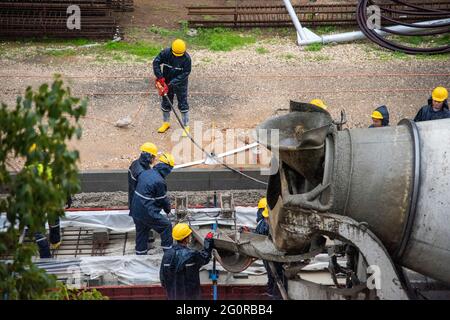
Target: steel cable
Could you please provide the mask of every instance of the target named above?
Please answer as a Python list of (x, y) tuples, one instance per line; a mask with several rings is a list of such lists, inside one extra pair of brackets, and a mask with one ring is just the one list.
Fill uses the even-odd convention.
[[(367, 38), (381, 46), (390, 50), (403, 52), (409, 54), (438, 54), (450, 52), (450, 45), (428, 48), (410, 47), (387, 39), (368, 26), (367, 21), (369, 21), (367, 9), (370, 5), (378, 5), (374, 0), (359, 0), (356, 13), (358, 25)], [(441, 28), (450, 26), (450, 23), (438, 23), (434, 25), (419, 25), (400, 22), (392, 17), (388, 17), (382, 14), (382, 7), (380, 7), (380, 18), (391, 22), (398, 25), (402, 25), (419, 29), (425, 29), (428, 31), (418, 31), (411, 34), (404, 32), (393, 30), (395, 31), (383, 27), (378, 29), (384, 32), (401, 36), (428, 36), (440, 34), (446, 34), (450, 32), (448, 28), (443, 29)], [(411, 14), (415, 14), (412, 12), (424, 12), (424, 11), (436, 13), (446, 18), (450, 17), (450, 13), (447, 11), (435, 9), (425, 8), (416, 4), (412, 4), (401, 0), (391, 0), (392, 2), (403, 5), (407, 7), (416, 9), (416, 11), (411, 10)], [(423, 20), (416, 22), (425, 22)]]

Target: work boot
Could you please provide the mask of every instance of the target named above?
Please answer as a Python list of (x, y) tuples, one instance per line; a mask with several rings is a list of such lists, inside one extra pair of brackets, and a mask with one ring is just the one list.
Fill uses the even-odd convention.
[(50, 248), (53, 250), (57, 250), (60, 246), (61, 245), (61, 241), (58, 242), (54, 244), (50, 244)]
[(167, 131), (170, 127), (170, 123), (168, 122), (163, 122), (162, 126), (158, 129), (158, 133), (163, 133)]
[(190, 129), (189, 126), (185, 126), (185, 130), (183, 130), (182, 137), (187, 137), (187, 132), (188, 134)]

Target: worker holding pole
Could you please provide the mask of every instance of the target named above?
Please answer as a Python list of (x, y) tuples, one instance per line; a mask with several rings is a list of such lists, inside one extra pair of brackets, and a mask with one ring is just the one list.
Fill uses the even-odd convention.
[(148, 242), (150, 230), (154, 230), (160, 234), (161, 238), (161, 247), (165, 250), (172, 248), (172, 225), (168, 218), (161, 213), (162, 209), (168, 215), (171, 211), (171, 206), (170, 201), (167, 195), (167, 187), (165, 179), (171, 172), (174, 166), (174, 157), (168, 153), (163, 153), (159, 158), (159, 163), (154, 166), (152, 170), (146, 170), (140, 174), (132, 201), (131, 211), (132, 217), (136, 227), (136, 255), (146, 255), (148, 251)]
[(161, 107), (163, 114), (163, 123), (158, 130), (159, 133), (165, 133), (170, 127), (170, 118), (171, 104), (173, 104), (174, 96), (177, 95), (178, 107), (182, 115), (182, 121), (185, 128), (181, 136), (186, 137), (189, 130), (188, 121), (189, 123), (189, 106), (187, 98), (188, 94), (188, 78), (191, 71), (191, 60), (190, 56), (186, 51), (186, 43), (180, 39), (176, 39), (172, 44), (171, 48), (163, 49), (153, 61), (153, 69), (157, 84), (164, 88), (164, 92), (167, 96), (171, 103), (162, 98)]
[(179, 223), (173, 227), (172, 235), (174, 240), (176, 240), (176, 244), (170, 250), (166, 250), (161, 263), (160, 274), (160, 280), (162, 285), (165, 289), (169, 300), (197, 300), (201, 298), (201, 293), (199, 269), (210, 261), (214, 244), (213, 239), (213, 233), (209, 231), (204, 240), (204, 249), (199, 251), (188, 248), (188, 245), (191, 239), (192, 230), (188, 224), (184, 223)]

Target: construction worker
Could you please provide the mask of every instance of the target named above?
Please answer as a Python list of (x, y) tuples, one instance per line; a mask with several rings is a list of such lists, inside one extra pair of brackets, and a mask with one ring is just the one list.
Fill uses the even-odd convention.
[(327, 109), (327, 106), (322, 100), (318, 99), (314, 99), (309, 102), (309, 103), (316, 106), (321, 108), (325, 110)]
[(199, 251), (188, 248), (191, 237), (192, 230), (187, 223), (179, 223), (173, 227), (172, 235), (176, 243), (171, 250), (166, 250), (163, 256), (160, 269), (160, 280), (162, 285), (165, 289), (169, 300), (197, 300), (201, 298), (201, 292), (199, 270), (202, 266), (207, 264), (210, 260), (213, 247), (213, 233), (209, 231), (204, 240), (204, 249)]
[(414, 119), (415, 123), (416, 122), (441, 119), (450, 118), (450, 115), (447, 98), (448, 98), (448, 92), (446, 88), (440, 86), (435, 88), (432, 92), (432, 96), (428, 99), (428, 104), (420, 109)]
[[(57, 218), (52, 221), (48, 220), (49, 228), (49, 234), (50, 244), (45, 234), (37, 231), (34, 235), (35, 241), (38, 247), (39, 251), (40, 258), (50, 258), (52, 257), (50, 249), (55, 250), (59, 248), (61, 244), (60, 224), (60, 220), (61, 219)], [(47, 167), (44, 171), (44, 166), (40, 163), (38, 164), (33, 164), (28, 166), (29, 171), (30, 170), (40, 177), (46, 180), (52, 180), (53, 177), (51, 168)], [(33, 144), (29, 150), (30, 153), (36, 151), (36, 144)], [(72, 200), (70, 194), (68, 197), (67, 206), (70, 207)]]
[(262, 214), (265, 209), (267, 206), (267, 199), (268, 198), (264, 197), (259, 200), (258, 205), (257, 215), (256, 222), (258, 223), (264, 218)]
[(149, 169), (156, 163), (157, 159), (158, 149), (154, 143), (147, 142), (140, 146), (141, 153), (139, 158), (133, 161), (128, 170), (128, 204), (130, 211), (130, 217), (131, 215), (131, 206), (139, 175), (144, 171)]
[[(49, 234), (50, 244), (45, 234), (37, 231), (34, 235), (35, 241), (39, 249), (40, 258), (50, 258), (52, 257), (50, 249), (55, 250), (59, 248), (61, 244), (60, 224), (60, 220), (61, 219), (57, 218), (53, 220), (48, 220), (49, 228)], [(39, 176), (44, 177), (44, 168), (42, 164), (29, 166), (31, 170), (36, 170)], [(52, 180), (52, 172), (49, 166), (45, 171), (45, 179)]]
[(388, 126), (389, 124), (389, 115), (388, 108), (384, 105), (382, 105), (374, 110), (371, 115), (372, 120), (373, 124), (368, 127), (370, 128), (374, 128)]
[[(281, 295), (275, 278), (272, 272), (268, 261), (263, 260), (263, 263), (266, 270), (268, 276), (267, 291), (268, 295), (275, 299), (280, 299)], [(263, 218), (258, 223), (256, 227), (255, 233), (263, 235), (270, 237), (270, 233), (268, 220), (269, 214), (268, 206), (266, 205), (262, 213)], [(277, 262), (273, 262), (278, 276), (278, 277), (284, 281), (282, 264)]]
[[(165, 90), (159, 94), (164, 96), (165, 92), (171, 103), (173, 103), (174, 95), (177, 95), (178, 107), (182, 115), (182, 121), (185, 128), (183, 131), (183, 137), (187, 136), (186, 131), (189, 132), (189, 128), (188, 124), (189, 118), (188, 112), (189, 110), (189, 106), (187, 98), (188, 92), (188, 78), (191, 71), (191, 59), (189, 55), (186, 51), (186, 43), (180, 39), (176, 39), (172, 44), (171, 48), (163, 49), (153, 61), (153, 69), (156, 80)], [(161, 108), (163, 112), (163, 124), (158, 130), (159, 133), (163, 133), (170, 128), (170, 115), (171, 107), (165, 97), (162, 97)], [(163, 67), (161, 72), (161, 66)]]
[(174, 166), (174, 157), (168, 153), (163, 153), (159, 158), (159, 162), (150, 170), (145, 170), (140, 174), (132, 201), (131, 212), (136, 228), (136, 244), (135, 249), (137, 255), (145, 255), (148, 251), (148, 246), (149, 234), (152, 229), (161, 235), (161, 247), (164, 249), (171, 249), (173, 240), (171, 233), (172, 229), (172, 225), (167, 217), (161, 214), (161, 209), (168, 215), (171, 210), (170, 200), (167, 196), (167, 187), (165, 179), (170, 173)]

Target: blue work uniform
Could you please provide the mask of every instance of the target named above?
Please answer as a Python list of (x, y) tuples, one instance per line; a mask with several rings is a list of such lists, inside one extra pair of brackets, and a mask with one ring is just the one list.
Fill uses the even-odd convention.
[[(153, 61), (153, 70), (156, 77), (160, 78), (164, 77), (169, 89), (169, 91), (167, 95), (173, 105), (174, 94), (176, 95), (180, 112), (185, 113), (189, 111), (189, 106), (187, 98), (188, 92), (188, 78), (191, 71), (191, 59), (189, 54), (186, 51), (183, 56), (177, 56), (173, 55), (171, 48), (166, 48), (161, 51)], [(162, 99), (161, 108), (164, 112), (170, 112), (171, 110), (170, 104), (164, 99)], [(161, 70), (161, 65), (163, 66), (162, 71)]]
[(142, 152), (138, 160), (133, 161), (128, 170), (128, 206), (130, 210), (130, 216), (132, 216), (131, 211), (132, 200), (136, 189), (137, 183), (139, 177), (142, 172), (151, 168), (150, 165), (152, 161), (154, 156), (146, 152)]
[[(267, 261), (263, 260), (263, 263), (267, 273), (268, 277), (267, 289), (267, 293), (275, 299), (281, 299), (281, 294), (278, 287), (269, 265)], [(264, 219), (260, 220), (256, 227), (255, 232), (257, 234), (265, 235), (270, 237), (269, 230), (269, 224), (267, 223), (267, 219), (262, 218)], [(277, 262), (273, 262), (274, 265), (279, 278), (284, 282), (284, 277), (283, 272), (282, 263)]]
[(422, 107), (418, 112), (414, 119), (415, 122), (434, 120), (450, 118), (450, 114), (447, 100), (444, 100), (443, 106), (441, 110), (437, 111), (434, 110), (432, 106), (432, 98), (429, 98), (428, 103), (428, 104)]
[[(40, 232), (36, 232), (34, 235), (35, 241), (37, 245), (39, 250), (40, 258), (52, 258), (49, 242), (47, 238), (44, 234)], [(51, 244), (55, 244), (61, 242), (60, 227), (60, 219), (56, 217), (55, 221), (49, 222), (49, 239)]]
[(140, 174), (134, 195), (132, 201), (131, 212), (136, 228), (136, 254), (141, 255), (147, 254), (148, 250), (149, 231), (154, 230), (160, 234), (161, 238), (161, 245), (163, 249), (171, 249), (173, 240), (172, 237), (172, 227), (171, 223), (167, 217), (161, 214), (162, 209), (169, 215), (171, 208), (170, 201), (167, 195), (167, 188), (165, 178), (171, 171), (172, 167), (164, 163), (159, 163), (150, 170), (145, 170)]
[(210, 261), (213, 244), (213, 239), (204, 239), (204, 249), (199, 251), (188, 248), (186, 246), (178, 244), (174, 245), (172, 249), (166, 250), (163, 257), (160, 269), (160, 280), (162, 285), (165, 289), (169, 300), (197, 300), (201, 298), (201, 291), (199, 269)]

